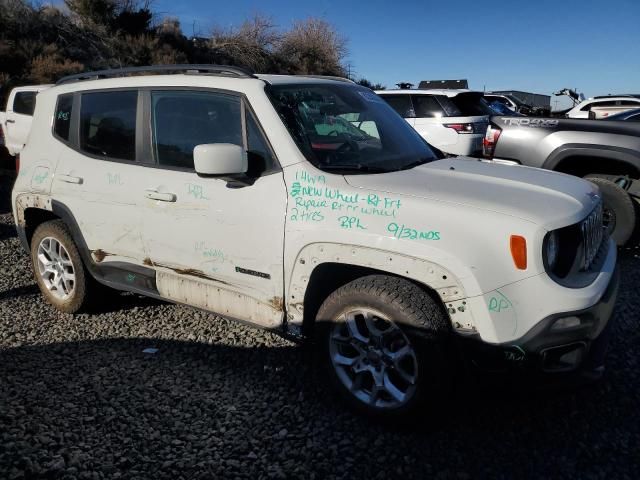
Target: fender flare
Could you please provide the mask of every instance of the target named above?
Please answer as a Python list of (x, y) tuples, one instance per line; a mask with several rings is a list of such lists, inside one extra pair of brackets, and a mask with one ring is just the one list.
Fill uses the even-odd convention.
[[(595, 146), (587, 144), (566, 144), (558, 147), (550, 153), (541, 168), (555, 171), (557, 167), (564, 159), (575, 156), (591, 157), (616, 160), (631, 165), (640, 173), (640, 152), (635, 151), (627, 148), (612, 146)], [(607, 173), (606, 172), (594, 172), (592, 173)]]
[(428, 287), (437, 293), (449, 315), (454, 328), (469, 331), (475, 331), (475, 323), (466, 301), (467, 297), (461, 281), (447, 269), (440, 265), (427, 260), (384, 250), (369, 247), (331, 243), (314, 243), (305, 246), (299, 252), (292, 267), (291, 275), (285, 287), (286, 296), (287, 327), (294, 336), (302, 331), (304, 316), (304, 300), (310, 280), (315, 269), (323, 264), (336, 263), (373, 269), (409, 279)]

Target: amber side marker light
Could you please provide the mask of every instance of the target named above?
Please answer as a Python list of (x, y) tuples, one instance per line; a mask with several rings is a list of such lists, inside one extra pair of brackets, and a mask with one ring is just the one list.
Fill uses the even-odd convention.
[(526, 239), (519, 235), (511, 235), (510, 240), (510, 248), (512, 257), (514, 261), (516, 268), (523, 270), (527, 270), (527, 250)]

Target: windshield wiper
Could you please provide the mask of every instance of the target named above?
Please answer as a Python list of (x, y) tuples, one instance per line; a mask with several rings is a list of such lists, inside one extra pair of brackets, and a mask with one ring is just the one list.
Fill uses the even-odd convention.
[(368, 165), (360, 164), (325, 165), (327, 164), (319, 166), (323, 170), (356, 171), (360, 172), (373, 173), (384, 173), (388, 172), (388, 169), (379, 167), (373, 167)]
[(406, 165), (399, 169), (400, 170), (406, 170), (411, 169), (424, 164), (428, 163), (434, 159), (430, 158), (425, 157), (410, 163)]

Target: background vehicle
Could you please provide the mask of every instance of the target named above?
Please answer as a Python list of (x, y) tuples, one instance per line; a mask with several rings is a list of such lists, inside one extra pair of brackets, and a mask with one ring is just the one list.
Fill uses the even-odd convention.
[(563, 119), (492, 117), (484, 143), (484, 156), (503, 163), (510, 163), (547, 169), (587, 178), (598, 185), (603, 195), (605, 207), (605, 222), (610, 233), (618, 245), (624, 245), (632, 238), (637, 220), (635, 200), (640, 196), (640, 123), (632, 122)]
[(489, 102), (489, 106), (493, 112), (497, 115), (508, 116), (525, 116), (525, 115), (517, 112), (509, 108), (505, 103), (498, 101), (493, 101), (485, 96), (485, 101)]
[(587, 119), (592, 108), (596, 107), (600, 109), (605, 107), (613, 110), (640, 108), (640, 95), (619, 95), (617, 96), (598, 96), (584, 100), (571, 109), (566, 114), (567, 118), (578, 118)]
[(20, 152), (26, 142), (31, 128), (32, 118), (35, 107), (37, 93), (51, 87), (51, 85), (37, 85), (33, 86), (17, 87), (11, 91), (9, 95), (5, 112), (0, 112), (0, 127), (2, 131), (4, 139), (4, 143), (10, 155), (14, 156)]
[(626, 111), (608, 116), (603, 120), (612, 121), (621, 121), (636, 122), (640, 122), (640, 108), (635, 109), (627, 110)]
[(457, 350), (451, 342), (469, 342), (474, 359), (488, 352), (503, 365), (557, 372), (601, 367), (602, 359), (591, 346), (607, 341), (603, 333), (616, 299), (616, 248), (603, 234), (600, 201), (592, 184), (573, 177), (455, 158), (442, 158), (374, 92), (347, 80), (251, 74), (235, 67), (205, 65), (138, 67), (73, 76), (39, 95), (30, 139), (23, 151), (11, 202), (19, 236), (30, 257), (35, 277), (44, 297), (58, 309), (71, 314), (90, 307), (100, 294), (99, 284), (190, 305), (302, 339), (313, 339), (329, 383), (354, 407), (374, 415), (396, 417), (423, 409), (439, 413), (438, 403), (447, 397)]
[(590, 119), (605, 119), (618, 114), (624, 113), (631, 110), (637, 110), (637, 107), (631, 107), (628, 105), (617, 105), (615, 106), (607, 106), (591, 107), (588, 117)]
[(511, 110), (529, 116), (542, 116), (549, 115), (551, 109), (550, 104), (550, 96), (546, 95), (520, 91), (495, 91), (486, 93), (484, 96), (488, 103), (497, 102), (503, 103)]
[(480, 155), (482, 148), (482, 140), (486, 131), (489, 116), (494, 113), (482, 98), (482, 93), (464, 89), (450, 89), (432, 90), (409, 89), (405, 90), (385, 90), (376, 92), (422, 136), (430, 144), (444, 152), (455, 155)]

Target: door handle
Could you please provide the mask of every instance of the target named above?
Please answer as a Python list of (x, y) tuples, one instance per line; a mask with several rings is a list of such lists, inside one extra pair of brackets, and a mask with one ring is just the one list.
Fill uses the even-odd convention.
[(155, 190), (145, 190), (145, 197), (154, 200), (162, 201), (167, 202), (175, 202), (177, 198), (175, 194), (171, 193), (165, 193), (159, 192)]
[(6, 119), (5, 122), (8, 123), (15, 123), (15, 120), (10, 119)]
[(66, 183), (77, 184), (82, 184), (83, 180), (81, 177), (69, 176), (71, 175), (58, 174), (60, 175), (56, 175), (56, 179), (57, 178), (61, 181)]

